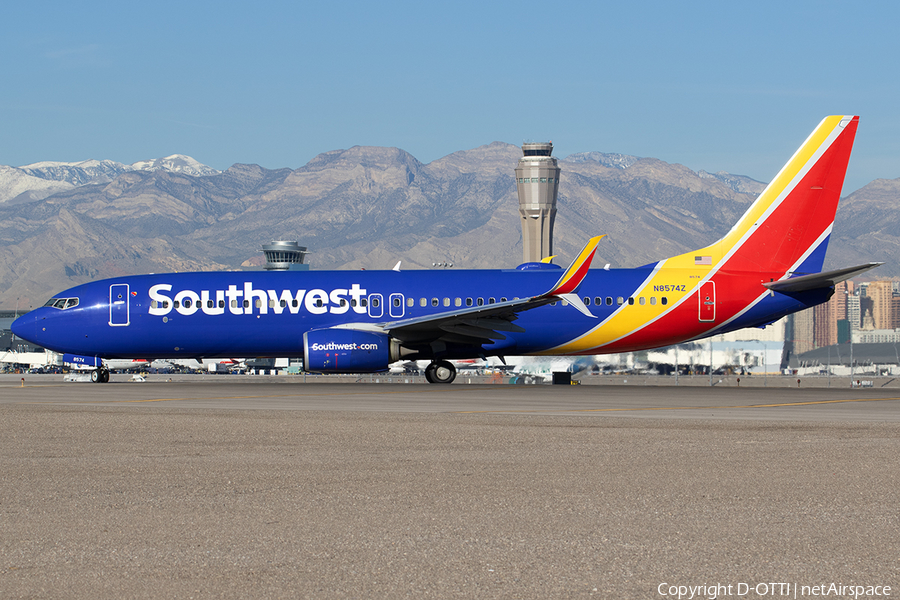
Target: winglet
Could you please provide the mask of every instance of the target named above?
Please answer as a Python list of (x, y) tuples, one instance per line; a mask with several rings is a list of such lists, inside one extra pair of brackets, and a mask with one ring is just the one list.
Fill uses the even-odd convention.
[(587, 273), (599, 242), (606, 234), (588, 239), (587, 243), (578, 256), (566, 270), (562, 276), (557, 282), (549, 291), (542, 295), (544, 297), (553, 296), (557, 296), (574, 292), (579, 286)]

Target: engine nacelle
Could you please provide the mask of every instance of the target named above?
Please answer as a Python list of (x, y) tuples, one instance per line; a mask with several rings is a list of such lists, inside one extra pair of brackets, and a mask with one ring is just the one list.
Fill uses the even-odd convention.
[(304, 367), (305, 371), (336, 373), (358, 373), (387, 371), (389, 364), (400, 359), (402, 352), (398, 341), (383, 333), (339, 328), (329, 328), (306, 332), (303, 337), (304, 357)]

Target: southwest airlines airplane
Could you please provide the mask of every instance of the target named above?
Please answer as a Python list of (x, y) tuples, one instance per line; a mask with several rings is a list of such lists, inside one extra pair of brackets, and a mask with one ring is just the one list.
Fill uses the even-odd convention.
[(397, 360), (429, 360), (425, 378), (432, 383), (452, 383), (457, 372), (450, 359), (516, 355), (588, 355), (641, 350), (683, 342), (743, 328), (764, 326), (786, 315), (828, 301), (835, 284), (881, 264), (875, 263), (821, 273), (858, 121), (856, 116), (827, 116), (724, 238), (704, 248), (633, 269), (589, 269), (600, 237), (592, 238), (566, 270), (552, 264), (528, 263), (511, 270), (212, 272), (159, 274), (113, 278), (75, 286), (12, 323), (15, 335), (65, 355), (64, 361), (93, 367), (92, 380), (108, 381), (104, 359), (137, 358), (217, 358), (303, 355), (306, 371), (325, 373), (386, 371)]

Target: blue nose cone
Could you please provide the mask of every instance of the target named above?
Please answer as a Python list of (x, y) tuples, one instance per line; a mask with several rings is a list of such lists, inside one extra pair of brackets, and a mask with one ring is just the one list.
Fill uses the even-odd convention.
[(11, 332), (17, 337), (34, 343), (36, 318), (33, 315), (27, 314), (14, 320), (11, 326)]

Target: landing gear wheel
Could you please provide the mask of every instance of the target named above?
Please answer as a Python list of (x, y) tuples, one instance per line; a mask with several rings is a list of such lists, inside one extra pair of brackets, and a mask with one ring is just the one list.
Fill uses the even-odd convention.
[(431, 363), (426, 367), (425, 374), (425, 378), (429, 383), (448, 384), (453, 382), (456, 376), (456, 370), (452, 363), (445, 361), (436, 361)]
[(110, 376), (109, 370), (105, 369), (98, 369), (92, 370), (90, 374), (90, 378), (91, 382), (96, 383), (108, 383)]

